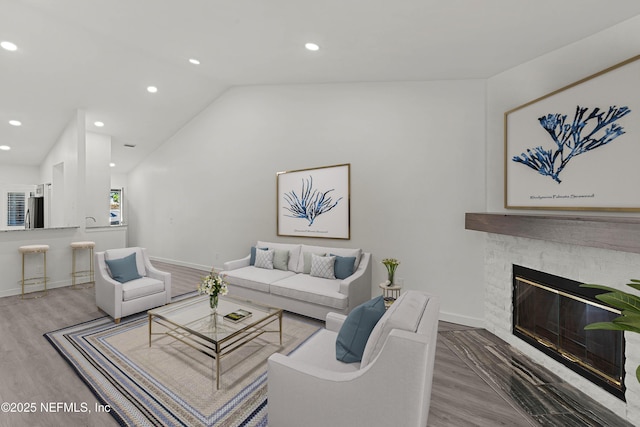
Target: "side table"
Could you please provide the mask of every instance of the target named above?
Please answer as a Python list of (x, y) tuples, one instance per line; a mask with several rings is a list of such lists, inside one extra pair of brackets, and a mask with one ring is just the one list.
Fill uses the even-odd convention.
[(400, 296), (401, 286), (396, 284), (390, 286), (390, 283), (387, 279), (387, 281), (380, 283), (379, 286), (382, 290), (382, 294), (384, 301), (386, 310), (388, 309), (393, 302)]

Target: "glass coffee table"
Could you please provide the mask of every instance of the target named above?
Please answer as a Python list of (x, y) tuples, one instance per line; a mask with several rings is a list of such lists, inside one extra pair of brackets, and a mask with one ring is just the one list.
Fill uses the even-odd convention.
[[(227, 296), (220, 297), (216, 316), (209, 305), (209, 297), (205, 295), (200, 295), (154, 309), (148, 311), (149, 321), (149, 347), (152, 347), (152, 335), (159, 335), (170, 336), (211, 357), (216, 360), (216, 386), (219, 390), (220, 376), (220, 359), (265, 333), (278, 333), (282, 346), (282, 309), (270, 307), (248, 301)], [(163, 326), (163, 332), (153, 332), (153, 323)], [(232, 320), (225, 316), (231, 313), (240, 313)], [(266, 327), (277, 321), (278, 329)], [(242, 314), (246, 315), (242, 319), (237, 320)]]

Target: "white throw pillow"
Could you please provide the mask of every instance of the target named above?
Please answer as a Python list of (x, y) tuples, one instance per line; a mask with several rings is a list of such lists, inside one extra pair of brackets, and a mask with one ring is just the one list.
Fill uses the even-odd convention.
[(335, 260), (335, 256), (320, 256), (312, 253), (311, 258), (311, 266), (310, 275), (316, 277), (331, 279), (335, 279), (334, 268)]
[(256, 252), (255, 267), (259, 268), (268, 269), (272, 270), (274, 268), (273, 264), (274, 252), (273, 248), (268, 250), (257, 250)]

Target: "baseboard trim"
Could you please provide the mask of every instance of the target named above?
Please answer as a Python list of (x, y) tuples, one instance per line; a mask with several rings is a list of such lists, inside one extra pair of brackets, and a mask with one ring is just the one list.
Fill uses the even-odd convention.
[(440, 314), (439, 320), (466, 326), (481, 328), (485, 328), (485, 323), (484, 319), (476, 318), (462, 315), (454, 313), (442, 312)]
[[(191, 268), (204, 271), (211, 271), (211, 265), (203, 265), (194, 263), (186, 262), (172, 259), (160, 258), (162, 257), (149, 256), (150, 260), (170, 264), (185, 267)], [(217, 267), (213, 267), (219, 272), (221, 268)]]
[[(71, 286), (72, 284), (71, 280), (63, 280), (54, 282), (48, 281), (47, 284), (47, 290), (49, 291), (53, 289)], [(21, 286), (0, 292), (0, 297), (20, 296), (22, 292)], [(32, 292), (38, 292), (42, 291), (41, 286), (36, 286), (30, 285), (25, 287), (26, 292), (25, 294)], [(80, 282), (79, 285), (83, 285)]]

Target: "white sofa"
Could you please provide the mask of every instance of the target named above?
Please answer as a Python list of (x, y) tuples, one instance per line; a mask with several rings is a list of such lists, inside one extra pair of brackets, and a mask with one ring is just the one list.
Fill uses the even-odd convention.
[(397, 426), (426, 427), (429, 412), (439, 313), (439, 299), (419, 291), (407, 291), (396, 300), (373, 328), (365, 347), (361, 363), (344, 363), (336, 360), (336, 339), (345, 316), (331, 314), (327, 315), (326, 328), (315, 334), (290, 355), (274, 354), (268, 359), (268, 416), (269, 426), (277, 427), (364, 426)]
[[(271, 269), (259, 268), (250, 264), (251, 254), (241, 259), (225, 262), (221, 273), (229, 285), (229, 294), (284, 309), (288, 311), (323, 320), (329, 312), (347, 314), (355, 307), (371, 298), (371, 254), (364, 252), (360, 249), (351, 249), (258, 241), (255, 247), (260, 250), (265, 248), (288, 252), (288, 261), (285, 269)], [(309, 260), (304, 254), (331, 254), (343, 257), (356, 257), (353, 274), (343, 279), (330, 279), (313, 276), (305, 271), (305, 257)]]
[[(171, 274), (159, 270), (152, 266), (145, 248), (132, 247), (128, 248), (114, 249), (95, 253), (95, 291), (96, 305), (114, 319), (115, 323), (119, 323), (121, 318), (166, 304), (171, 301)], [(139, 278), (122, 283), (114, 280), (105, 260), (116, 260), (124, 258), (135, 253), (135, 265)]]

